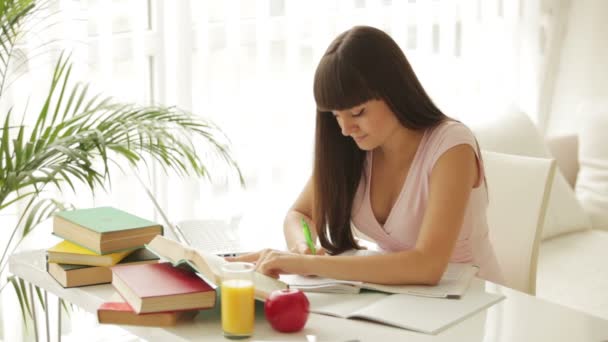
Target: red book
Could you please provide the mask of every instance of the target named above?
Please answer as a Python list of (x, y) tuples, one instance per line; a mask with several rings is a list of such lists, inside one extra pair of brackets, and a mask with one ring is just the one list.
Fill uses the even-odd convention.
[(195, 310), (140, 314), (136, 314), (127, 302), (105, 302), (97, 309), (98, 321), (102, 324), (117, 324), (126, 325), (149, 326), (161, 327), (166, 326), (174, 326), (179, 322), (192, 320), (199, 312)]
[(143, 313), (188, 310), (197, 310), (210, 308), (215, 305), (216, 297), (215, 288), (208, 284), (193, 272), (179, 267), (175, 267), (170, 263), (164, 263), (117, 266), (112, 267), (112, 285), (135, 311), (137, 313)]

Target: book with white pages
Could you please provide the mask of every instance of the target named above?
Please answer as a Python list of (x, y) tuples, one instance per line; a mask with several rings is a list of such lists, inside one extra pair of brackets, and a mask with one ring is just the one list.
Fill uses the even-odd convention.
[[(447, 268), (438, 284), (433, 286), (419, 285), (389, 285), (355, 281), (341, 280), (312, 276), (288, 275), (282, 275), (280, 279), (284, 282), (288, 284), (290, 288), (296, 288), (306, 292), (316, 292), (350, 294), (358, 293), (363, 289), (388, 293), (405, 294), (428, 297), (445, 298), (450, 298), (457, 299), (464, 295), (471, 281), (478, 272), (478, 267), (470, 264), (458, 263), (449, 263)], [(369, 255), (378, 254), (378, 252), (363, 250), (350, 252), (347, 252), (341, 255)]]
[[(172, 240), (158, 234), (150, 243), (146, 244), (146, 249), (155, 254), (161, 258), (170, 262), (175, 266), (188, 266), (198, 273), (207, 283), (213, 286), (220, 286), (223, 275), (221, 270), (222, 266), (228, 263), (225, 259), (214, 254), (194, 248), (182, 243)], [(275, 290), (286, 289), (287, 285), (279, 280), (265, 275), (259, 272), (254, 272), (254, 281), (255, 295), (256, 299), (263, 301)]]
[(389, 294), (377, 292), (368, 292), (357, 294), (307, 293), (310, 304), (310, 312), (349, 319), (360, 319), (404, 329), (430, 334), (436, 334), (465, 319), (487, 308), (504, 299), (504, 295), (485, 292), (483, 282), (477, 282), (458, 300), (449, 300), (400, 294)]

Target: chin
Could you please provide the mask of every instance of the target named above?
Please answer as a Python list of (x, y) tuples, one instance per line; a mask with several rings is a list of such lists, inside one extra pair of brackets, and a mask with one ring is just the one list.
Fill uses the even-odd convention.
[(377, 147), (371, 144), (364, 143), (360, 143), (362, 144), (357, 143), (358, 148), (361, 150), (366, 151), (370, 151), (376, 148)]

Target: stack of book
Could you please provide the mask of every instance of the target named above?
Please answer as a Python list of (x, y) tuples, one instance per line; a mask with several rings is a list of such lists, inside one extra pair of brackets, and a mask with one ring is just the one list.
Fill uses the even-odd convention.
[[(47, 251), (47, 271), (65, 287), (79, 286), (111, 282), (124, 301), (103, 303), (97, 310), (99, 323), (150, 326), (170, 326), (185, 320), (191, 320), (199, 311), (215, 307), (217, 299), (216, 289), (221, 280), (221, 265), (227, 262), (223, 258), (198, 251), (162, 236), (162, 226), (114, 208), (104, 207), (61, 212), (55, 215), (53, 233), (65, 240)], [(272, 290), (288, 287), (284, 283), (256, 272), (256, 298), (265, 299)], [(157, 262), (162, 257), (170, 262)]]
[(47, 271), (59, 284), (66, 288), (100, 284), (111, 283), (112, 279), (112, 275), (110, 267), (116, 264), (132, 264), (155, 263), (159, 261), (158, 257), (144, 248), (131, 251), (115, 253), (104, 255), (97, 255), (79, 246), (73, 244), (67, 241), (64, 241), (47, 250)]
[(204, 281), (191, 269), (184, 267), (177, 267), (167, 262), (153, 264), (131, 265), (118, 265), (111, 268), (112, 274), (112, 285), (126, 302), (106, 302), (97, 311), (99, 323), (147, 326), (171, 326), (183, 321), (192, 320), (200, 310), (213, 308), (216, 303), (216, 287)]
[(145, 249), (144, 245), (150, 241), (157, 235), (163, 235), (163, 226), (112, 207), (98, 207), (93, 208), (59, 212), (55, 214), (53, 224), (53, 234), (65, 240), (47, 250), (47, 271), (64, 287), (73, 287), (109, 283), (113, 280), (109, 267), (119, 264), (142, 264), (158, 262), (159, 258)]
[(113, 278), (119, 278), (114, 285), (126, 302), (105, 302), (98, 310), (99, 323), (123, 324), (147, 326), (171, 326), (180, 321), (193, 319), (199, 309), (211, 307), (215, 304), (215, 290), (191, 272), (163, 263), (158, 263), (160, 258), (145, 247), (153, 238), (163, 233), (163, 227), (156, 223), (112, 207), (99, 207), (60, 212), (54, 215), (53, 234), (64, 240), (47, 250), (47, 271), (64, 287), (73, 287), (109, 283), (114, 283)]
[[(135, 325), (164, 326), (173, 325), (180, 321), (191, 319), (200, 310), (215, 307), (217, 299), (216, 288), (221, 282), (221, 267), (227, 262), (224, 258), (198, 250), (162, 236), (156, 236), (146, 247), (149, 251), (169, 262), (146, 265), (118, 265), (111, 268), (113, 274), (112, 285), (127, 303), (104, 303), (98, 310), (99, 323), (130, 324)], [(275, 279), (256, 272), (254, 276), (256, 298), (263, 300), (274, 290), (287, 288), (287, 284)]]

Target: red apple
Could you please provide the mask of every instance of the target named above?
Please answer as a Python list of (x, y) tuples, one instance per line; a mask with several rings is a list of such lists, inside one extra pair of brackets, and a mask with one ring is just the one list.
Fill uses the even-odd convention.
[(266, 318), (272, 327), (279, 332), (295, 332), (301, 330), (304, 326), (307, 320), (309, 312), (309, 302), (305, 294), (301, 291), (297, 289), (274, 290), (265, 301), (265, 312)]

